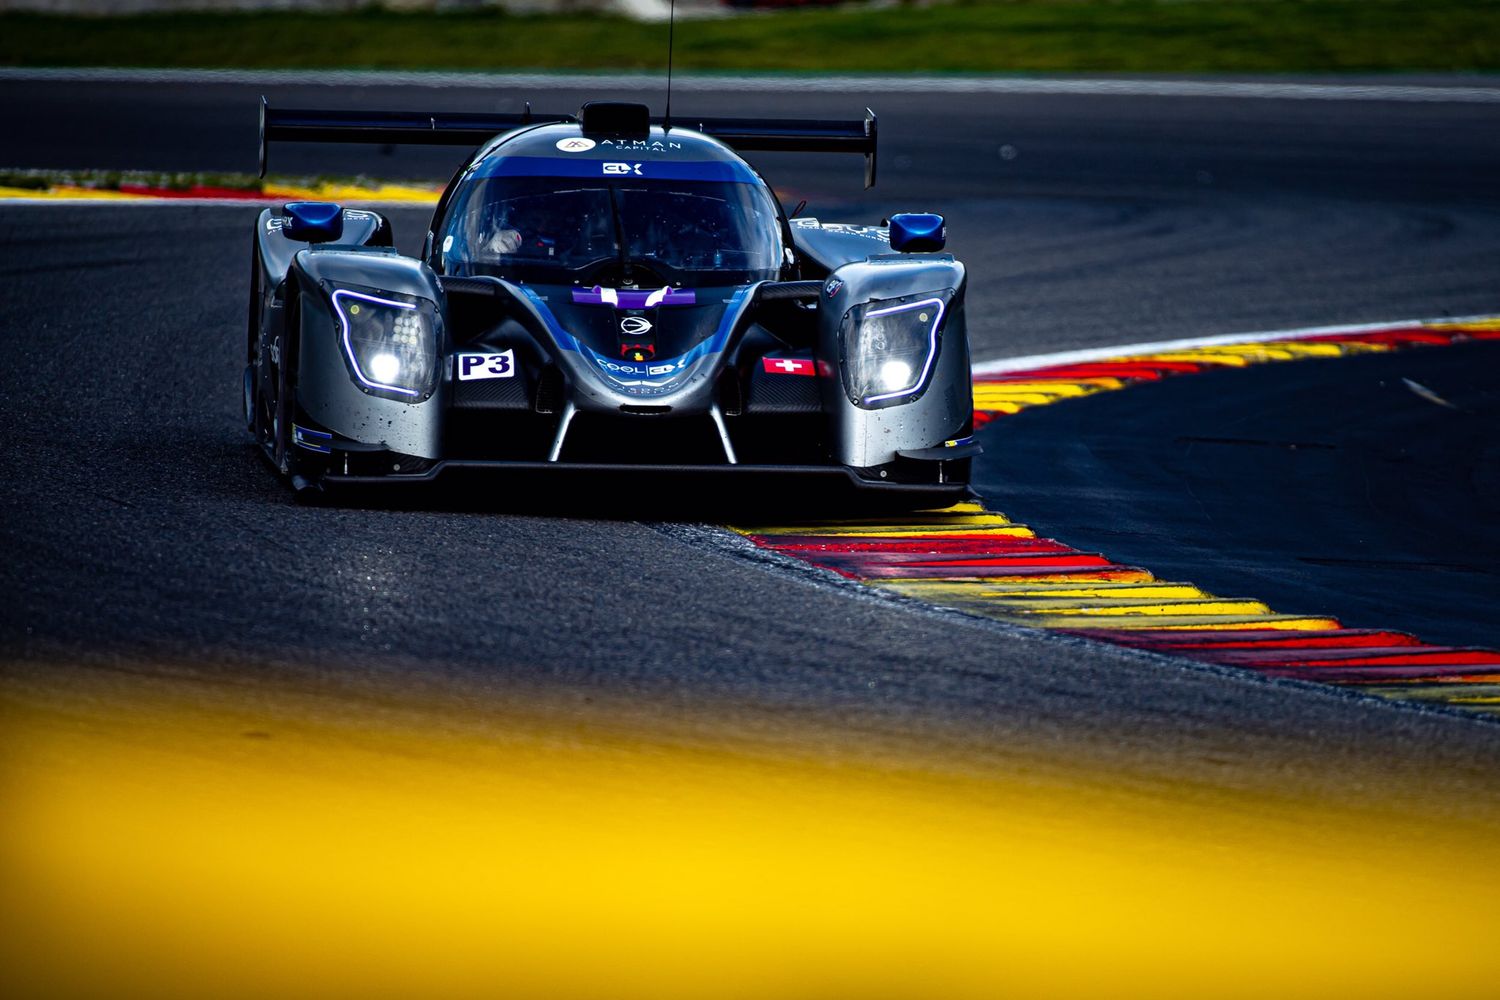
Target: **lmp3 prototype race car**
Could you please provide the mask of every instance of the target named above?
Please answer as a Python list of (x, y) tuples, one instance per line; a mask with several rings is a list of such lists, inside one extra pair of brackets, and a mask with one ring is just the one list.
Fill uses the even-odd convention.
[(396, 253), (390, 223), (379, 213), (315, 201), (262, 212), (254, 239), (244, 391), (246, 424), (276, 469), (299, 489), (431, 480), (458, 468), (517, 474), (619, 473), (807, 477), (927, 503), (965, 496), (973, 455), (970, 362), (964, 315), (965, 269), (943, 250), (947, 231), (941, 215), (899, 214), (877, 228), (788, 218), (768, 184), (735, 150), (858, 152), (866, 156), (866, 185), (874, 183), (876, 117), (853, 121), (653, 120), (645, 105), (594, 102), (575, 115), (379, 113), (272, 110), (262, 101), (261, 173), (270, 141), (477, 144), (438, 201), (419, 259)]

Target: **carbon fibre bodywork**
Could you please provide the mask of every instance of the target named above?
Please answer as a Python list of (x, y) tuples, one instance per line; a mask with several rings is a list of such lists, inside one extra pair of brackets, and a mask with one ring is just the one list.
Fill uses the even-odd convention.
[[(887, 228), (788, 220), (758, 174), (723, 143), (690, 129), (653, 127), (636, 137), (589, 133), (580, 124), (551, 122), (505, 132), (486, 143), (461, 168), (437, 205), (421, 259), (396, 254), (387, 221), (374, 212), (343, 208), (341, 233), (328, 243), (296, 240), (298, 206), (262, 212), (255, 233), (245, 380), (246, 424), (276, 468), (298, 486), (425, 482), (458, 468), (522, 475), (617, 472), (809, 477), (928, 502), (964, 496), (974, 453), (963, 266), (945, 253), (892, 254)], [(698, 266), (685, 278), (657, 257), (606, 259), (573, 275), (513, 267), (465, 250), (466, 190), (497, 176), (553, 177), (559, 189), (602, 184), (599, 177), (649, 193), (636, 178), (724, 176), (762, 191), (770, 208), (760, 221), (778, 256), (769, 272)], [(887, 339), (905, 346), (904, 360), (885, 360)], [(377, 334), (361, 332), (376, 314), (385, 316)]]

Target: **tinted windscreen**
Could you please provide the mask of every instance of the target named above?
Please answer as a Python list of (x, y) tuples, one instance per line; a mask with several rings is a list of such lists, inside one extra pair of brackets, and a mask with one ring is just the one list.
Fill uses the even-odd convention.
[(476, 180), (454, 205), (443, 240), (445, 269), (452, 273), (495, 273), (522, 280), (568, 280), (568, 275), (615, 261), (639, 266), (684, 283), (761, 280), (778, 276), (782, 251), (778, 218), (772, 201), (758, 185), (732, 182), (631, 179), (579, 182), (564, 178), (511, 177)]

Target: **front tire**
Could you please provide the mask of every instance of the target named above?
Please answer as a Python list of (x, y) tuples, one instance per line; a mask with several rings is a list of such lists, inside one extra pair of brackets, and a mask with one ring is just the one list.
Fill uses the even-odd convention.
[(245, 393), (251, 432), (257, 444), (280, 476), (291, 480), (298, 472), (292, 440), (293, 422), (295, 418), (295, 393), (291, 371), (295, 362), (290, 340), (298, 322), (295, 309), (282, 309), (280, 330), (264, 330), (260, 313), (265, 296), (264, 277), (257, 259), (253, 266), (252, 289), (252, 313), (255, 339), (252, 344)]
[(287, 375), (288, 354), (285, 337), (277, 338), (276, 349), (273, 353), (274, 367), (274, 395), (270, 409), (270, 428), (269, 453), (272, 463), (281, 475), (290, 477), (294, 474), (291, 442), (293, 411), (291, 400), (293, 394)]
[(243, 414), (247, 431), (254, 436), (256, 432), (256, 410), (257, 404), (255, 383), (257, 379), (253, 362), (245, 367), (242, 386), (243, 398)]
[(262, 306), (264, 294), (264, 275), (256, 240), (252, 237), (246, 348), (246, 370), (243, 389), (246, 426), (258, 445), (262, 444), (260, 413), (260, 383), (263, 365), (261, 355), (262, 321)]

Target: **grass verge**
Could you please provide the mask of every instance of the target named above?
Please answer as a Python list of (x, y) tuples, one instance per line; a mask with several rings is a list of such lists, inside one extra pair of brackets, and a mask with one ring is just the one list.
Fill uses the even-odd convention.
[[(680, 69), (920, 72), (1336, 72), (1410, 70), (1500, 70), (1500, 0), (963, 0), (935, 7), (807, 9), (686, 23), (677, 33), (676, 65)], [(665, 61), (666, 27), (598, 15), (513, 16), (498, 12), (411, 14), (371, 9), (348, 13), (179, 14), (88, 18), (24, 14), (0, 14), (0, 65), (283, 68), (520, 69), (660, 69)]]

